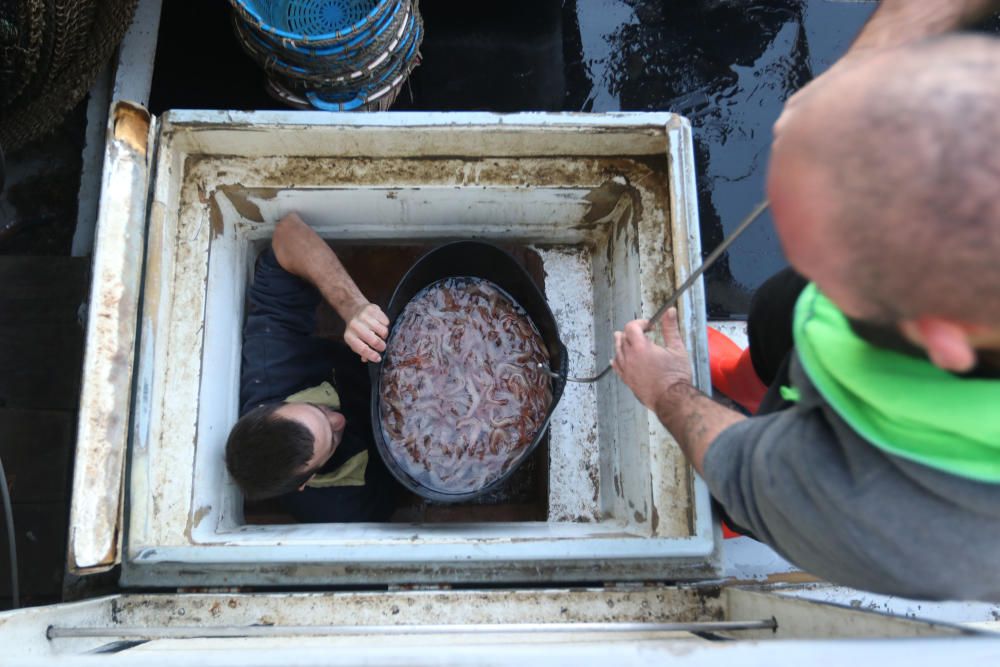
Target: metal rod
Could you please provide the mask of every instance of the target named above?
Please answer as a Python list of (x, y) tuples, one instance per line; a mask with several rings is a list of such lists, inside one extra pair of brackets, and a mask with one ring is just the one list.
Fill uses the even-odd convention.
[[(668, 309), (677, 303), (680, 298), (702, 275), (707, 269), (711, 267), (769, 206), (769, 200), (764, 200), (755, 207), (751, 212), (712, 252), (672, 294), (648, 320), (648, 323), (644, 331), (648, 332), (653, 329), (658, 321)], [(585, 378), (567, 377), (567, 381), (577, 383), (592, 383), (598, 381), (608, 374), (612, 367), (610, 362), (601, 372), (594, 376)], [(546, 367), (539, 365), (552, 376), (557, 378), (561, 377)]]
[(645, 331), (650, 331), (669, 308), (676, 304), (679, 299), (701, 276), (704, 272), (714, 264), (757, 218), (765, 212), (769, 206), (769, 200), (764, 200), (757, 205), (732, 233), (722, 241), (702, 263), (682, 284), (673, 294), (649, 319)]
[(670, 623), (556, 623), (488, 624), (384, 625), (362, 626), (337, 625), (325, 626), (268, 626), (262, 625), (205, 627), (207, 626), (143, 627), (69, 627), (49, 626), (46, 634), (48, 639), (82, 638), (177, 639), (305, 636), (466, 634), (472, 635), (526, 633), (530, 634), (583, 632), (592, 633), (707, 632), (763, 630), (776, 630), (777, 621), (771, 618), (754, 621), (725, 621)]

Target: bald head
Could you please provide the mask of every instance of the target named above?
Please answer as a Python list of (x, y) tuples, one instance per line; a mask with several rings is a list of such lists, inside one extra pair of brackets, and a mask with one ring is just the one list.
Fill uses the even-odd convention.
[(843, 69), (802, 102), (777, 130), (768, 185), (777, 228), (790, 262), (819, 286), (850, 315), (889, 322), (931, 316), (1000, 326), (1000, 40), (958, 35), (880, 53)]

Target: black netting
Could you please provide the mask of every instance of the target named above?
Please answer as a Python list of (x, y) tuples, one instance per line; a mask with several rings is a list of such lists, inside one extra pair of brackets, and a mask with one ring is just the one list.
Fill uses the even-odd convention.
[(15, 149), (53, 129), (85, 95), (114, 51), (132, 20), (137, 0), (0, 0), (0, 134), (0, 144), (9, 149)]
[(0, 67), (0, 108), (4, 108), (19, 96), (30, 84), (41, 53), (44, 29), (45, 9), (44, 0), (2, 0), (0, 15)]

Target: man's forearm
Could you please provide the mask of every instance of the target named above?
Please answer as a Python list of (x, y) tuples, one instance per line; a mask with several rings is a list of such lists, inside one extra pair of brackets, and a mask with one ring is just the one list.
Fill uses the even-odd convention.
[(880, 5), (857, 37), (850, 50), (851, 54), (865, 50), (900, 46), (933, 36), (946, 33), (974, 23), (1000, 8), (1000, 0), (882, 0)]
[(728, 427), (745, 419), (742, 415), (719, 404), (688, 383), (679, 383), (671, 386), (655, 405), (657, 417), (676, 439), (686, 457), (699, 473), (702, 473), (704, 456), (712, 442)]
[(290, 214), (279, 222), (272, 241), (272, 246), (279, 263), (284, 269), (314, 285), (323, 297), (346, 322), (368, 303), (333, 251), (298, 215)]

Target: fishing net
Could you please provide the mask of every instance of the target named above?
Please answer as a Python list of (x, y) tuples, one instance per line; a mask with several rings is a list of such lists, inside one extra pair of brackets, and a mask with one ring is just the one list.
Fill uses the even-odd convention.
[(15, 150), (54, 129), (71, 109), (84, 97), (115, 50), (132, 20), (138, 0), (0, 0), (0, 144), (9, 150)]

